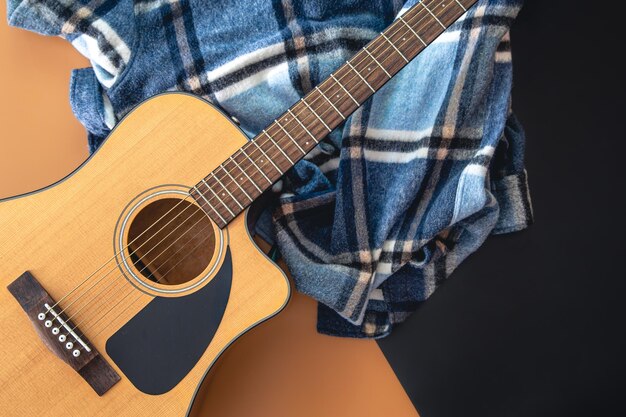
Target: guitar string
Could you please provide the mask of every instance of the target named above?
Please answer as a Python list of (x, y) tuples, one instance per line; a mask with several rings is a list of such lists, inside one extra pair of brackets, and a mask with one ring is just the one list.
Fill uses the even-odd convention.
[[(207, 235), (184, 256), (163, 274), (154, 281), (158, 283), (170, 272), (184, 260), (188, 257), (209, 238), (211, 237), (211, 235)], [(143, 296), (150, 295), (139, 290), (137, 297), (130, 303), (126, 305), (123, 309), (95, 334), (90, 337), (95, 338), (101, 333), (125, 311), (129, 308), (139, 299)], [(171, 256), (157, 267), (150, 273), (151, 277), (177, 253), (196, 237), (198, 236), (208, 228), (211, 228), (211, 222), (199, 229), (192, 237)], [(114, 309), (127, 297), (135, 292), (131, 290), (128, 292), (114, 304), (111, 306), (110, 310)], [(83, 335), (86, 332), (76, 329), (86, 321), (84, 319), (81, 323), (76, 323), (72, 329), (72, 331), (77, 331)], [(87, 328), (92, 328), (107, 315), (102, 315)], [(84, 346), (79, 344), (78, 346), (72, 348), (72, 350), (85, 350)], [(211, 219), (201, 210), (203, 214), (203, 218)], [(92, 321), (99, 316), (95, 316), (88, 321)], [(129, 284), (129, 281), (124, 280)], [(66, 336), (70, 333), (68, 332)]]
[[(130, 246), (134, 242), (130, 242), (111, 258), (98, 268), (91, 274), (86, 277), (80, 284), (60, 299), (49, 308), (45, 313), (46, 315), (50, 310), (54, 308), (70, 296), (87, 281), (109, 263), (113, 261), (117, 255), (122, 254), (123, 250)], [(163, 218), (169, 213), (170, 212), (166, 213), (159, 219), (141, 233), (144, 234), (153, 227)], [(244, 172), (248, 170), (245, 168), (241, 168), (241, 164), (237, 166)], [(76, 300), (63, 308), (65, 309), (69, 308)], [(266, 138), (264, 143), (261, 143), (260, 146), (269, 142), (269, 139)], [(93, 286), (89, 287), (83, 292), (88, 292)], [(175, 205), (170, 211), (174, 210), (176, 207)], [(155, 232), (154, 235), (158, 234), (159, 231)], [(187, 199), (190, 196), (187, 196), (183, 201)], [(148, 239), (144, 244), (148, 242), (151, 239)], [(56, 320), (56, 316), (55, 316), (52, 321)], [(236, 158), (237, 156), (237, 152), (234, 156)], [(141, 235), (136, 238), (137, 239), (141, 237)], [(234, 165), (237, 165), (236, 160)], [(320, 98), (318, 97), (316, 100)], [(218, 177), (214, 175), (216, 178)], [(179, 204), (183, 202), (181, 201)], [(264, 166), (265, 164), (261, 165)], [(238, 151), (241, 152), (241, 150)], [(221, 165), (224, 166), (224, 164)], [(224, 179), (224, 177), (221, 178)]]
[[(425, 11), (429, 9), (422, 8), (418, 9), (417, 8), (416, 5), (425, 3), (425, 1), (422, 1), (411, 8), (401, 16), (405, 17), (411, 13), (415, 8), (415, 15), (407, 19), (403, 19), (408, 23), (413, 23), (417, 24), (421, 23), (424, 19), (430, 16), (429, 12)], [(245, 151), (242, 147), (235, 152), (231, 157), (233, 160), (231, 161), (230, 159), (226, 160), (220, 165), (215, 169), (221, 168), (225, 171), (226, 165), (230, 162), (232, 162), (241, 172), (245, 171), (240, 167), (244, 166), (249, 169), (255, 165), (245, 162), (241, 163), (237, 163), (235, 160), (236, 157), (240, 155)], [(380, 51), (381, 52), (385, 52), (389, 51), (393, 52), (394, 48), (389, 42), (382, 42), (378, 45), (375, 45), (375, 49), (368, 52), (372, 53), (375, 52), (379, 52), (378, 49), (382, 46), (384, 46), (384, 50)], [(346, 85), (354, 80), (358, 80), (361, 76), (360, 72), (356, 71), (356, 75), (350, 71), (342, 76), (341, 75), (337, 81), (343, 81), (346, 76), (351, 75), (353, 76), (345, 82)], [(392, 29), (396, 25), (401, 26), (397, 29), (403, 29), (405, 30), (404, 35), (408, 35), (412, 32), (406, 28), (400, 19), (396, 19), (387, 29)], [(258, 139), (249, 142), (243, 145), (247, 147), (250, 142), (255, 142), (261, 145), (267, 144), (271, 142), (271, 140), (266, 138), (264, 142), (260, 141), (264, 132), (263, 132), (256, 136)], [(207, 199), (209, 203), (214, 201), (217, 197), (219, 205), (226, 207), (230, 207), (217, 196), (212, 196)], [(314, 120), (319, 120), (320, 118), (308, 111), (307, 117), (299, 121), (305, 122), (309, 120), (309, 117)], [(334, 82), (330, 76), (317, 86), (320, 90), (325, 87), (324, 83)], [(363, 52), (366, 47), (373, 45), (368, 44), (354, 55), (349, 61), (355, 58), (358, 58)], [(353, 66), (358, 66), (365, 62), (370, 57), (364, 55), (360, 61), (354, 63)], [(319, 100), (325, 101), (325, 98), (321, 94), (314, 98), (311, 104), (315, 104)], [(282, 135), (284, 139), (288, 139), (288, 136), (281, 132), (281, 128), (279, 126), (278, 131), (273, 135)], [(294, 112), (300, 111), (306, 109), (296, 109), (297, 106), (300, 105), (300, 100), (293, 106)], [(350, 100), (347, 94), (343, 94), (343, 96), (340, 100), (343, 100), (342, 103)], [(328, 111), (324, 111), (321, 115), (325, 115), (329, 113), (335, 113), (334, 109), (330, 108), (329, 107)], [(282, 148), (286, 149), (292, 147), (292, 141), (287, 141), (285, 146)], [(275, 157), (281, 155), (280, 149), (279, 151), (273, 154), (271, 159), (276, 159)], [(387, 35), (392, 37), (395, 36), (401, 32), (398, 30), (394, 32)], [(293, 123), (294, 123), (294, 119), (289, 119), (284, 127), (286, 127)], [(250, 156), (258, 152), (262, 152), (257, 149), (253, 149), (250, 153)], [(228, 180), (224, 182), (228, 185), (234, 184), (234, 180)], [(445, 7), (446, 3), (445, 0), (439, 2), (436, 6), (442, 5)], [(233, 200), (236, 204), (240, 204), (239, 200), (231, 196), (231, 200)], [(413, 18), (420, 17), (421, 13), (421, 18), (416, 22), (411, 22)], [(268, 161), (261, 163), (261, 166), (268, 166)], [(295, 119), (295, 126), (298, 127), (299, 126), (298, 121)], [(273, 127), (275, 123), (271, 123), (268, 129)], [(386, 57), (381, 60), (382, 63), (388, 58)], [(302, 112), (294, 114), (298, 116), (302, 114)], [(217, 211), (210, 207), (211, 211), (215, 212)], [(270, 136), (266, 132), (263, 136)], [(427, 6), (433, 7), (432, 3)], [(458, 4), (455, 0), (450, 0), (452, 1)], [(378, 37), (373, 40), (374, 41), (378, 40)], [(303, 129), (303, 134), (307, 131)], [(372, 61), (372, 64), (375, 64), (375, 61)], [(266, 152), (272, 152), (270, 149)], [(432, 21), (429, 23), (433, 23), (436, 21)], [(278, 142), (282, 141), (278, 138)], [(244, 157), (248, 159), (246, 154)], [(222, 176), (222, 180), (226, 177)], [(227, 188), (226, 186), (221, 188)], [(335, 73), (330, 74), (334, 75)], [(434, 2), (435, 0), (431, 0)], [(419, 41), (419, 37), (417, 40)], [(338, 99), (337, 103), (339, 103)]]
[[(139, 299), (144, 294), (141, 293), (133, 300), (124, 308), (111, 320), (99, 331), (92, 337), (96, 337), (100, 334), (113, 322), (125, 311)], [(210, 237), (210, 235), (203, 239), (190, 251), (173, 266), (167, 271), (162, 275), (162, 277), (157, 279), (157, 283), (163, 278), (185, 259), (189, 256), (202, 244), (203, 244), (206, 239)], [(172, 255), (168, 259), (172, 258), (175, 254), (179, 252), (183, 247), (193, 240), (193, 238), (191, 238)], [(116, 305), (120, 303), (124, 299), (128, 296), (133, 293), (132, 288), (131, 291), (126, 294)], [(101, 316), (95, 323), (93, 323), (91, 327), (95, 327), (95, 325), (105, 316)], [(208, 226), (204, 226), (194, 237), (200, 234)], [(156, 258), (154, 258), (152, 262), (158, 258), (162, 254), (165, 250), (160, 253)], [(79, 326), (77, 324), (75, 327)], [(194, 215), (192, 214), (190, 217)], [(141, 270), (145, 269), (145, 267)], [(157, 268), (155, 271), (159, 269)], [(105, 315), (109, 313), (107, 312)], [(384, 63), (384, 58), (383, 61)], [(186, 233), (189, 231), (185, 232)], [(206, 217), (206, 213), (205, 214)]]
[[(196, 209), (196, 211), (181, 222), (172, 230), (138, 259), (137, 262), (146, 257), (170, 236), (179, 228), (188, 221), (193, 218), (196, 214), (200, 212), (205, 213), (200, 209)], [(67, 321), (71, 320), (74, 317), (84, 308), (89, 304), (87, 303), (82, 305), (79, 309), (73, 312), (66, 320)], [(112, 272), (118, 268), (114, 268), (98, 280), (92, 287), (96, 285)], [(116, 279), (112, 279), (107, 286), (98, 293), (98, 295), (100, 294), (116, 281)], [(80, 296), (68, 305), (64, 307), (64, 310), (68, 308), (80, 298)], [(180, 235), (179, 238), (183, 237), (187, 232), (186, 231)], [(187, 230), (191, 230), (196, 223), (195, 223)], [(132, 253), (137, 253), (138, 248)], [(157, 257), (161, 255), (160, 253)], [(157, 258), (155, 257), (153, 261)]]
[[(105, 277), (101, 277), (96, 283), (89, 288), (85, 290), (81, 296), (84, 295), (99, 282)], [(106, 291), (111, 284), (110, 282), (110, 284), (105, 287), (106, 288), (99, 290), (101, 291), (92, 298), (94, 298)], [(242, 167), (238, 165), (238, 168), (243, 171), (243, 170), (247, 168), (243, 167)], [(399, 32), (400, 31), (397, 31), (392, 34), (389, 36), (393, 36)], [(80, 311), (88, 305), (86, 304), (80, 308)], [(379, 44), (377, 47), (376, 45), (375, 52), (380, 46)], [(157, 245), (167, 238), (167, 236), (165, 238), (160, 241)], [(364, 61), (362, 59), (360, 62), (355, 65), (359, 65), (359, 64)], [(75, 316), (78, 312), (75, 312), (71, 317)], [(74, 300), (70, 305), (76, 302), (78, 300)], [(419, 14), (417, 14), (413, 17), (419, 17)], [(392, 46), (395, 50), (395, 45), (391, 45), (391, 48)], [(418, 23), (422, 21), (423, 19), (422, 17)], [(154, 238), (154, 235), (158, 234), (158, 230), (153, 236)], [(65, 309), (66, 309), (70, 306), (66, 306)], [(387, 50), (390, 48), (388, 47), (385, 49)], [(111, 271), (105, 275), (108, 275), (112, 270)], [(405, 31), (405, 35), (407, 33), (409, 33)], [(385, 60), (387, 59), (383, 59), (383, 63)], [(143, 243), (146, 244), (147, 242), (147, 241)], [(320, 98), (319, 96), (316, 100)], [(171, 233), (167, 235), (170, 236)], [(147, 254), (143, 255), (146, 256), (147, 256)], [(235, 165), (237, 165), (236, 163), (235, 161)], [(194, 215), (192, 213), (192, 215), (190, 217)], [(115, 270), (116, 268), (112, 269)], [(340, 78), (343, 79), (343, 77)], [(325, 111), (324, 115), (326, 113)], [(152, 250), (148, 251), (151, 252), (151, 251)], [(432, 8), (432, 3), (431, 6)], [(406, 12), (405, 15), (407, 14)], [(409, 18), (412, 19), (414, 18)], [(185, 233), (187, 233), (186, 231)], [(148, 240), (150, 240), (149, 238)], [(112, 282), (114, 282), (113, 280)], [(444, 6), (445, 8), (445, 5)], [(354, 77), (353, 78), (354, 80)], [(135, 251), (136, 253), (136, 250)], [(131, 254), (132, 256), (132, 253)]]
[[(148, 294), (140, 292), (130, 303), (129, 303), (123, 308), (119, 311), (117, 315), (109, 320), (105, 326), (104, 326), (96, 333), (91, 337), (95, 338), (99, 335), (105, 330), (113, 323), (129, 308), (143, 296)], [(195, 246), (184, 256), (164, 273), (156, 282), (158, 283), (177, 266), (188, 257), (206, 241), (211, 235), (208, 235), (203, 239)], [(198, 236), (198, 235), (208, 227), (211, 225), (207, 225), (202, 228), (194, 237)], [(124, 299), (128, 296), (134, 292), (129, 292), (121, 298), (118, 303)], [(91, 326), (94, 327), (95, 323)], [(82, 348), (82, 345), (79, 347)]]
[[(139, 273), (143, 275), (143, 271), (147, 268), (153, 263), (162, 255), (168, 251), (171, 247), (183, 237), (186, 236), (189, 231), (193, 230), (195, 226), (203, 220), (209, 218), (202, 210), (198, 209), (197, 212), (201, 213), (202, 217), (195, 222), (184, 234), (182, 234), (171, 243), (157, 255), (140, 269)], [(160, 264), (163, 265), (166, 263), (176, 255), (186, 244), (184, 244)], [(86, 323), (88, 320), (84, 318), (81, 322), (77, 322), (71, 330), (73, 331), (79, 326)], [(79, 312), (76, 312), (66, 320), (69, 320)], [(192, 240), (197, 234), (189, 238), (188, 242)], [(101, 315), (100, 319), (104, 318), (105, 315)], [(208, 226), (204, 226), (202, 230), (203, 230)], [(115, 280), (111, 280), (111, 283), (115, 282)], [(159, 269), (157, 268), (155, 271)], [(127, 280), (123, 280), (127, 282)], [(129, 292), (132, 293), (133, 291)]]
[[(109, 287), (107, 286), (97, 294), (94, 297), (94, 298), (101, 294), (103, 292)], [(409, 17), (409, 21), (416, 17), (419, 17), (419, 14), (416, 14), (416, 15), (410, 18)], [(377, 45), (375, 49), (372, 51), (377, 51), (381, 45)], [(392, 34), (389, 36), (394, 36), (400, 32), (398, 31), (397, 31)], [(355, 64), (358, 65), (364, 61), (365, 60), (362, 60)], [(417, 23), (420, 23), (423, 19), (422, 17)], [(390, 48), (391, 47), (386, 47), (385, 50), (389, 50)], [(353, 79), (348, 80), (350, 81), (355, 78), (357, 77), (355, 76), (351, 78)], [(384, 62), (387, 58), (384, 58), (382, 61)], [(405, 31), (405, 34), (408, 34), (408, 31)], [(402, 44), (406, 43), (406, 39)], [(244, 168), (238, 167), (241, 169), (246, 169)], [(339, 78), (342, 79), (346, 76)], [(195, 213), (190, 216), (191, 218)], [(327, 112), (322, 113), (325, 115), (326, 113)], [(302, 119), (306, 121), (308, 119)], [(161, 241), (165, 240), (165, 238), (161, 240)], [(316, 100), (320, 98), (319, 96)], [(118, 268), (114, 268), (113, 270), (114, 270)], [(189, 229), (187, 232), (184, 233), (188, 233)], [(155, 234), (155, 236), (158, 232), (158, 231)], [(184, 223), (186, 220), (182, 222)], [(143, 243), (147, 243), (147, 241)], [(80, 308), (82, 309), (84, 306)], [(143, 255), (146, 256), (147, 254)], [(432, 3), (431, 6), (432, 8)], [(407, 14), (406, 12), (405, 15)], [(76, 314), (75, 312), (74, 315)], [(114, 282), (113, 280), (112, 282)], [(445, 5), (444, 6), (445, 8)], [(393, 46), (392, 47), (393, 49)], [(169, 234), (168, 235), (169, 237)]]
[[(63, 308), (51, 321), (53, 323), (60, 315), (77, 302), (105, 278), (118, 268), (114, 267), (97, 279), (79, 295), (66, 305)], [(190, 203), (190, 204), (158, 230), (144, 242), (132, 251), (128, 255), (123, 257), (123, 260), (130, 258), (133, 254), (137, 254), (137, 251), (147, 244), (147, 242), (155, 237), (177, 218), (181, 214), (191, 207), (197, 207)], [(144, 256), (161, 243), (166, 238), (181, 226), (195, 214), (195, 212), (181, 222), (167, 235), (160, 241), (155, 244)], [(127, 248), (129, 248), (144, 232), (135, 238), (129, 243), (119, 252), (116, 255), (122, 252)], [(164, 218), (166, 214), (170, 212), (189, 197), (189, 195), (179, 202), (160, 218)], [(67, 319), (71, 319), (78, 311), (76, 311)], [(61, 302), (59, 301), (49, 309), (52, 309)], [(108, 260), (107, 264), (111, 262)], [(80, 307), (81, 310), (84, 307)]]
[[(170, 272), (171, 269), (172, 269), (181, 262), (192, 253), (195, 248), (184, 257), (173, 267), (169, 270), (163, 275), (165, 275)], [(93, 337), (95, 337), (98, 335), (110, 325), (110, 323), (106, 325)], [(132, 305), (138, 299), (141, 297), (141, 294), (131, 303)], [(198, 246), (203, 243), (206, 238), (202, 240)], [(117, 315), (115, 319), (117, 319), (121, 314), (121, 313)], [(129, 306), (125, 307), (122, 312), (128, 308)]]
[[(80, 283), (73, 289), (67, 293), (62, 297), (48, 309), (45, 313), (46, 314), (52, 309), (54, 308), (68, 297), (81, 286), (85, 283), (105, 266), (115, 259), (116, 256), (120, 254), (123, 250), (123, 249), (118, 252), (114, 254), (111, 258), (104, 263), (93, 272), (89, 275)], [(138, 239), (180, 204), (187, 200), (191, 195), (189, 193), (186, 197), (164, 214), (147, 228), (124, 248), (124, 249), (132, 244), (136, 240)]]
[[(181, 204), (188, 199), (190, 195), (188, 195), (176, 205), (173, 207), (166, 213), (158, 219), (132, 241), (130, 242), (110, 259), (107, 261), (100, 267), (86, 278), (76, 287), (64, 296), (46, 311), (45, 315), (52, 309), (54, 308), (63, 301), (85, 283), (105, 266), (112, 261), (127, 248), (136, 240), (157, 224), (160, 220), (164, 218), (173, 210), (180, 204)], [(111, 270), (97, 281), (91, 286), (85, 289), (82, 294), (69, 304), (65, 306), (63, 310), (59, 313), (62, 313), (84, 295), (112, 271)], [(154, 237), (165, 227), (178, 217), (184, 213), (190, 206), (187, 207), (160, 229), (155, 232), (151, 238), (146, 240), (142, 245), (142, 246), (146, 244)], [(241, 164), (238, 164), (234, 158), (232, 161), (240, 170), (243, 173), (247, 176), (247, 170), (253, 165), (247, 165), (247, 167)], [(415, 18), (420, 16), (418, 11), (415, 15), (409, 18), (409, 22)], [(236, 159), (238, 153), (242, 152), (244, 149), (240, 149), (233, 155)], [(354, 65), (359, 65), (366, 60), (364, 58)], [(318, 100), (323, 97), (319, 96), (311, 103), (314, 104)], [(376, 52), (381, 45), (376, 45), (375, 49), (371, 52)], [(403, 16), (403, 17), (408, 15), (412, 11), (409, 9)], [(261, 145), (268, 143), (270, 139), (266, 139)], [(395, 32), (389, 36), (394, 36), (400, 31), (395, 31)], [(262, 150), (256, 150), (249, 154), (254, 156), (254, 152), (260, 151)], [(221, 165), (225, 172), (225, 164), (227, 161)], [(353, 76), (348, 82), (353, 80), (358, 76)], [(308, 121), (308, 118), (305, 118), (301, 121), (305, 122)], [(416, 23), (420, 24), (419, 23), (423, 20), (423, 17)], [(342, 75), (339, 80), (344, 80), (342, 79), (346, 77)], [(317, 87), (323, 87), (324, 82)], [(261, 166), (264, 166), (268, 163), (261, 163)], [(135, 252), (141, 248), (141, 246), (134, 250)], [(386, 46), (385, 50), (389, 50), (389, 46)], [(278, 155), (275, 154), (271, 156), (273, 158)], [(57, 316), (55, 316), (52, 321), (56, 320)], [(289, 121), (287, 125), (287, 126), (293, 122)], [(234, 181), (231, 181), (227, 183), (229, 185)], [(213, 200), (212, 196), (209, 201), (209, 202)], [(309, 114), (308, 116), (314, 117), (313, 115)], [(128, 255), (132, 257), (132, 252)], [(344, 100), (348, 99), (344, 96)], [(213, 173), (214, 177), (218, 177)], [(362, 51), (356, 54), (359, 55)], [(396, 19), (395, 25), (398, 21)], [(388, 45), (385, 42), (384, 45)], [(300, 112), (296, 116), (301, 114)], [(325, 116), (326, 112), (323, 113)], [(284, 147), (287, 148), (287, 146)]]
[[(190, 196), (188, 195), (185, 199), (180, 202), (166, 213), (163, 216), (150, 226), (151, 227), (163, 218), (177, 206), (180, 204)], [(246, 167), (240, 164), (237, 164), (236, 161), (233, 161), (236, 166), (243, 172), (248, 168), (252, 166), (250, 164)], [(369, 52), (377, 52), (378, 54), (378, 48), (379, 50), (382, 45), (387, 45), (382, 43), (380, 44), (375, 46), (375, 47), (376, 48)], [(415, 18), (420, 16), (419, 9), (416, 14), (408, 19), (409, 22)], [(164, 229), (162, 227), (159, 231), (155, 232), (153, 236), (144, 242), (142, 245), (146, 244), (150, 239), (158, 234), (160, 230)], [(382, 52), (389, 50), (393, 48), (393, 44), (390, 48), (390, 46), (386, 46), (384, 50)], [(418, 23), (422, 22), (427, 15), (428, 14), (424, 14), (421, 19), (416, 23)], [(185, 211), (183, 210), (175, 217), (171, 220), (166, 225), (170, 223), (177, 217)], [(394, 36), (399, 33), (399, 30), (396, 31), (390, 34), (390, 36)], [(366, 60), (364, 59), (361, 60), (354, 64), (359, 65)], [(351, 79), (347, 81), (349, 82), (353, 80), (359, 76), (357, 75), (351, 78)], [(136, 240), (148, 230), (147, 228), (143, 233), (132, 241)], [(318, 100), (322, 98), (318, 96), (312, 103), (314, 103)], [(344, 76), (340, 76), (339, 80), (343, 80), (345, 77), (345, 73)], [(408, 13), (407, 11), (403, 16), (404, 18), (410, 12), (410, 8)], [(131, 241), (124, 249), (128, 248), (132, 243)], [(386, 61), (388, 57), (382, 59), (382, 62)], [(307, 118), (303, 118), (302, 121), (306, 121), (309, 119)], [(404, 46), (405, 45), (403, 44), (407, 42), (406, 40), (400, 45)], [(408, 29), (404, 34), (409, 34), (409, 33)], [(195, 212), (190, 216), (188, 217), (191, 217), (196, 214), (195, 213)], [(358, 54), (362, 53), (362, 49), (357, 55), (358, 57)], [(92, 288), (93, 288), (93, 286), (86, 290), (87, 291)], [(181, 226), (184, 222), (188, 221), (186, 220), (181, 223)], [(324, 112), (323, 115), (326, 115), (327, 112)], [(190, 205), (184, 210), (188, 209), (191, 205)], [(393, 23), (396, 23), (400, 20), (395, 20), (397, 21)], [(324, 84), (323, 82), (318, 88)], [(344, 97), (345, 100), (347, 100), (347, 97)], [(442, 5), (443, 2), (438, 3)], [(234, 181), (230, 181), (229, 184), (233, 182)], [(124, 250), (122, 250), (118, 253), (120, 253)], [(100, 294), (96, 294), (96, 298), (98, 295)], [(273, 157), (277, 155), (276, 153)], [(162, 242), (165, 238), (161, 240)], [(70, 306), (66, 306), (65, 308), (66, 308)], [(432, 7), (432, 4), (429, 5)], [(188, 233), (189, 229), (187, 232), (184, 233)], [(169, 236), (172, 232), (171, 233), (167, 235)], [(300, 114), (302, 113), (298, 113), (298, 115)], [(309, 116), (313, 116), (311, 115), (309, 114)], [(102, 267), (98, 269), (102, 269)], [(147, 254), (143, 255), (146, 256)], [(112, 269), (115, 270), (116, 268)], [(75, 311), (74, 316), (76, 313)], [(327, 110), (330, 111), (330, 109)], [(444, 6), (445, 8), (445, 3)], [(236, 152), (235, 155), (236, 157)], [(110, 270), (109, 273), (111, 272)]]
[(129, 292), (124, 298), (129, 295), (131, 294)]

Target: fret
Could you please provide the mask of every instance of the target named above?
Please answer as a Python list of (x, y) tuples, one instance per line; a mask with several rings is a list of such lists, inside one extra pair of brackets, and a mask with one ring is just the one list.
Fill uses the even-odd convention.
[(222, 188), (222, 189), (226, 191), (232, 200), (242, 209), (244, 208), (240, 202), (235, 198), (228, 188), (227, 189), (219, 179), (215, 173), (212, 173), (213, 177)]
[(281, 124), (275, 119), (274, 121), (279, 127), (288, 137), (296, 146), (302, 153), (303, 155), (307, 153), (300, 147), (300, 146), (297, 142)]
[(274, 145), (285, 157), (293, 166), (294, 163), (278, 144), (275, 141), (266, 131), (266, 130), (261, 131), (267, 136)]
[(331, 132), (332, 130), (325, 122), (306, 101), (307, 100), (301, 99), (300, 101), (304, 103), (307, 108), (316, 116), (328, 131)]
[[(259, 167), (254, 161), (254, 160), (250, 158), (243, 147), (241, 149), (241, 153), (249, 160), (256, 169), (266, 180), (270, 184), (272, 184), (272, 182), (263, 171)], [(256, 186), (260, 193), (262, 193), (262, 190), (253, 182), (255, 186)]]
[(219, 212), (219, 211), (214, 208), (209, 201), (199, 189), (195, 186), (192, 188), (195, 189), (196, 193), (204, 200), (212, 211), (219, 217), (222, 222), (226, 224), (227, 223), (226, 221)]
[(292, 112), (290, 108), (286, 111), (291, 115), (292, 118), (296, 120), (308, 135), (314, 140), (316, 144), (319, 143), (317, 139), (306, 127)]
[(211, 192), (218, 200), (227, 210), (231, 215), (231, 216), (235, 217), (235, 215), (229, 207), (229, 206), (224, 203), (220, 198), (213, 190), (203, 178), (201, 181), (206, 187), (206, 188), (210, 190)]
[(395, 45), (384, 33), (381, 33), (381, 35), (393, 48), (404, 60), (407, 64), (409, 61)]
[(343, 120), (345, 120), (345, 116), (341, 113), (333, 103), (333, 102), (329, 100), (326, 96), (317, 85), (315, 88), (321, 95), (331, 106), (340, 116)]
[[(428, 4), (423, 0), (413, 6), (359, 52), (300, 100), (304, 106), (297, 102), (274, 120), (275, 127), (271, 124), (254, 138), (251, 145), (246, 144), (239, 149), (243, 156), (234, 154), (212, 173), (214, 180), (207, 177), (190, 190), (196, 201), (219, 226), (223, 227), (255, 199), (269, 188), (325, 136), (352, 114), (365, 101), (435, 39), (450, 25), (478, 1), (466, 0), (433, 1)], [(228, 184), (229, 188), (224, 187), (227, 181), (232, 181), (236, 185)], [(258, 176), (262, 176), (268, 183), (262, 183)], [(227, 173), (215, 174), (220, 168)], [(295, 127), (292, 118), (300, 125)], [(201, 191), (204, 186), (210, 191)], [(212, 181), (212, 189), (207, 182)], [(251, 165), (255, 167), (248, 172)]]
[(442, 10), (439, 11), (439, 19), (445, 24), (447, 28), (462, 17), (466, 13), (466, 9), (462, 8), (462, 4), (454, 2), (446, 2), (445, 5), (440, 6)]
[(404, 20), (403, 16), (400, 16), (399, 19), (403, 24), (409, 28), (409, 29), (413, 34), (425, 47), (429, 45), (419, 36), (419, 34)]
[(221, 168), (227, 175), (231, 180), (243, 193), (251, 202), (254, 201), (250, 196), (245, 190), (236, 180), (231, 174), (228, 170), (226, 170), (223, 164), (219, 166), (221, 167)]
[(423, 1), (419, 3), (423, 8), (427, 10), (427, 11), (441, 26), (444, 30), (448, 28), (438, 19), (438, 18), (424, 3)]
[(361, 105), (360, 104), (350, 93), (335, 77), (334, 74), (330, 74), (330, 76), (335, 82), (335, 83), (339, 85), (352, 100), (357, 106), (357, 107)]
[(258, 186), (240, 165), (231, 157), (229, 157), (229, 159), (239, 170), (248, 180), (257, 190), (260, 194), (262, 191)]
[(265, 157), (267, 161), (269, 161), (280, 174), (281, 175), (285, 174), (284, 173), (283, 171), (279, 169), (277, 165), (271, 160), (263, 150), (256, 142), (257, 141), (253, 140), (250, 142), (253, 143), (256, 147), (256, 148), (260, 150), (261, 152)]
[(375, 57), (371, 54), (367, 48), (366, 46), (364, 49), (364, 50), (371, 58), (383, 71), (387, 76), (390, 80), (391, 79), (391, 75), (389, 73), (385, 68), (385, 67), (381, 65)]
[(372, 91), (373, 92), (375, 93), (376, 91), (367, 81), (353, 65), (348, 61), (346, 61), (346, 63), (361, 79)]

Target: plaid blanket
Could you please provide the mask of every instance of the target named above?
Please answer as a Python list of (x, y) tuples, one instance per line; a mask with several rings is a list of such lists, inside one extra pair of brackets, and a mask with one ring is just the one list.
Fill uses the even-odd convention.
[[(532, 214), (523, 161), (524, 135), (512, 112), (510, 95), (512, 74), (509, 28), (521, 5), (521, 0), (482, 0), (283, 177), (256, 229), (268, 240), (276, 242), (294, 278), (297, 289), (319, 300), (318, 331), (328, 334), (357, 337), (384, 337), (420, 305), (489, 234), (519, 231), (531, 223)], [(92, 1), (46, 0), (8, 0), (8, 23), (44, 34), (63, 36), (90, 59), (93, 67), (73, 71), (70, 98), (75, 114), (87, 129), (91, 151), (99, 146), (118, 120), (143, 100), (162, 91), (183, 90), (202, 96), (236, 118), (251, 138), (393, 21), (416, 1), (386, 0), (256, 0), (226, 1), (210, 5), (194, 0)]]

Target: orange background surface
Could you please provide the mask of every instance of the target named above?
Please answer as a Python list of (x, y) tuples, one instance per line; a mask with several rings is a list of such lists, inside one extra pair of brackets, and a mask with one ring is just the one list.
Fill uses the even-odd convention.
[[(287, 308), (278, 316), (244, 336), (227, 351), (207, 378), (194, 411), (197, 416), (343, 416), (368, 416), (415, 417), (417, 413), (375, 341), (342, 339), (319, 335), (315, 332), (316, 306), (315, 301), (295, 293)], [(10, 27), (6, 23), (6, 3), (1, 0), (0, 5), (0, 75), (1, 90), (0, 113), (0, 199), (27, 192), (46, 186), (64, 177), (80, 165), (88, 156), (85, 131), (71, 113), (68, 96), (70, 70), (90, 65), (72, 46), (60, 38), (48, 38)]]

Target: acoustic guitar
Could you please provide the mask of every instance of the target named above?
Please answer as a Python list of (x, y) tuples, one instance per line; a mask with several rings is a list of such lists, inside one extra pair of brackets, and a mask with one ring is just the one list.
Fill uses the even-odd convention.
[(189, 412), (200, 383), (222, 352), (247, 330), (278, 313), (287, 303), (291, 289), (285, 275), (254, 245), (247, 228), (247, 208), (323, 138), (475, 4), (475, 0), (425, 0), (409, 9), (381, 34), (250, 141), (231, 119), (207, 102), (185, 93), (166, 93), (147, 100), (125, 117), (95, 154), (70, 176), (44, 189), (0, 202), (0, 300), (3, 332), (0, 341), (0, 416), (182, 416)]

